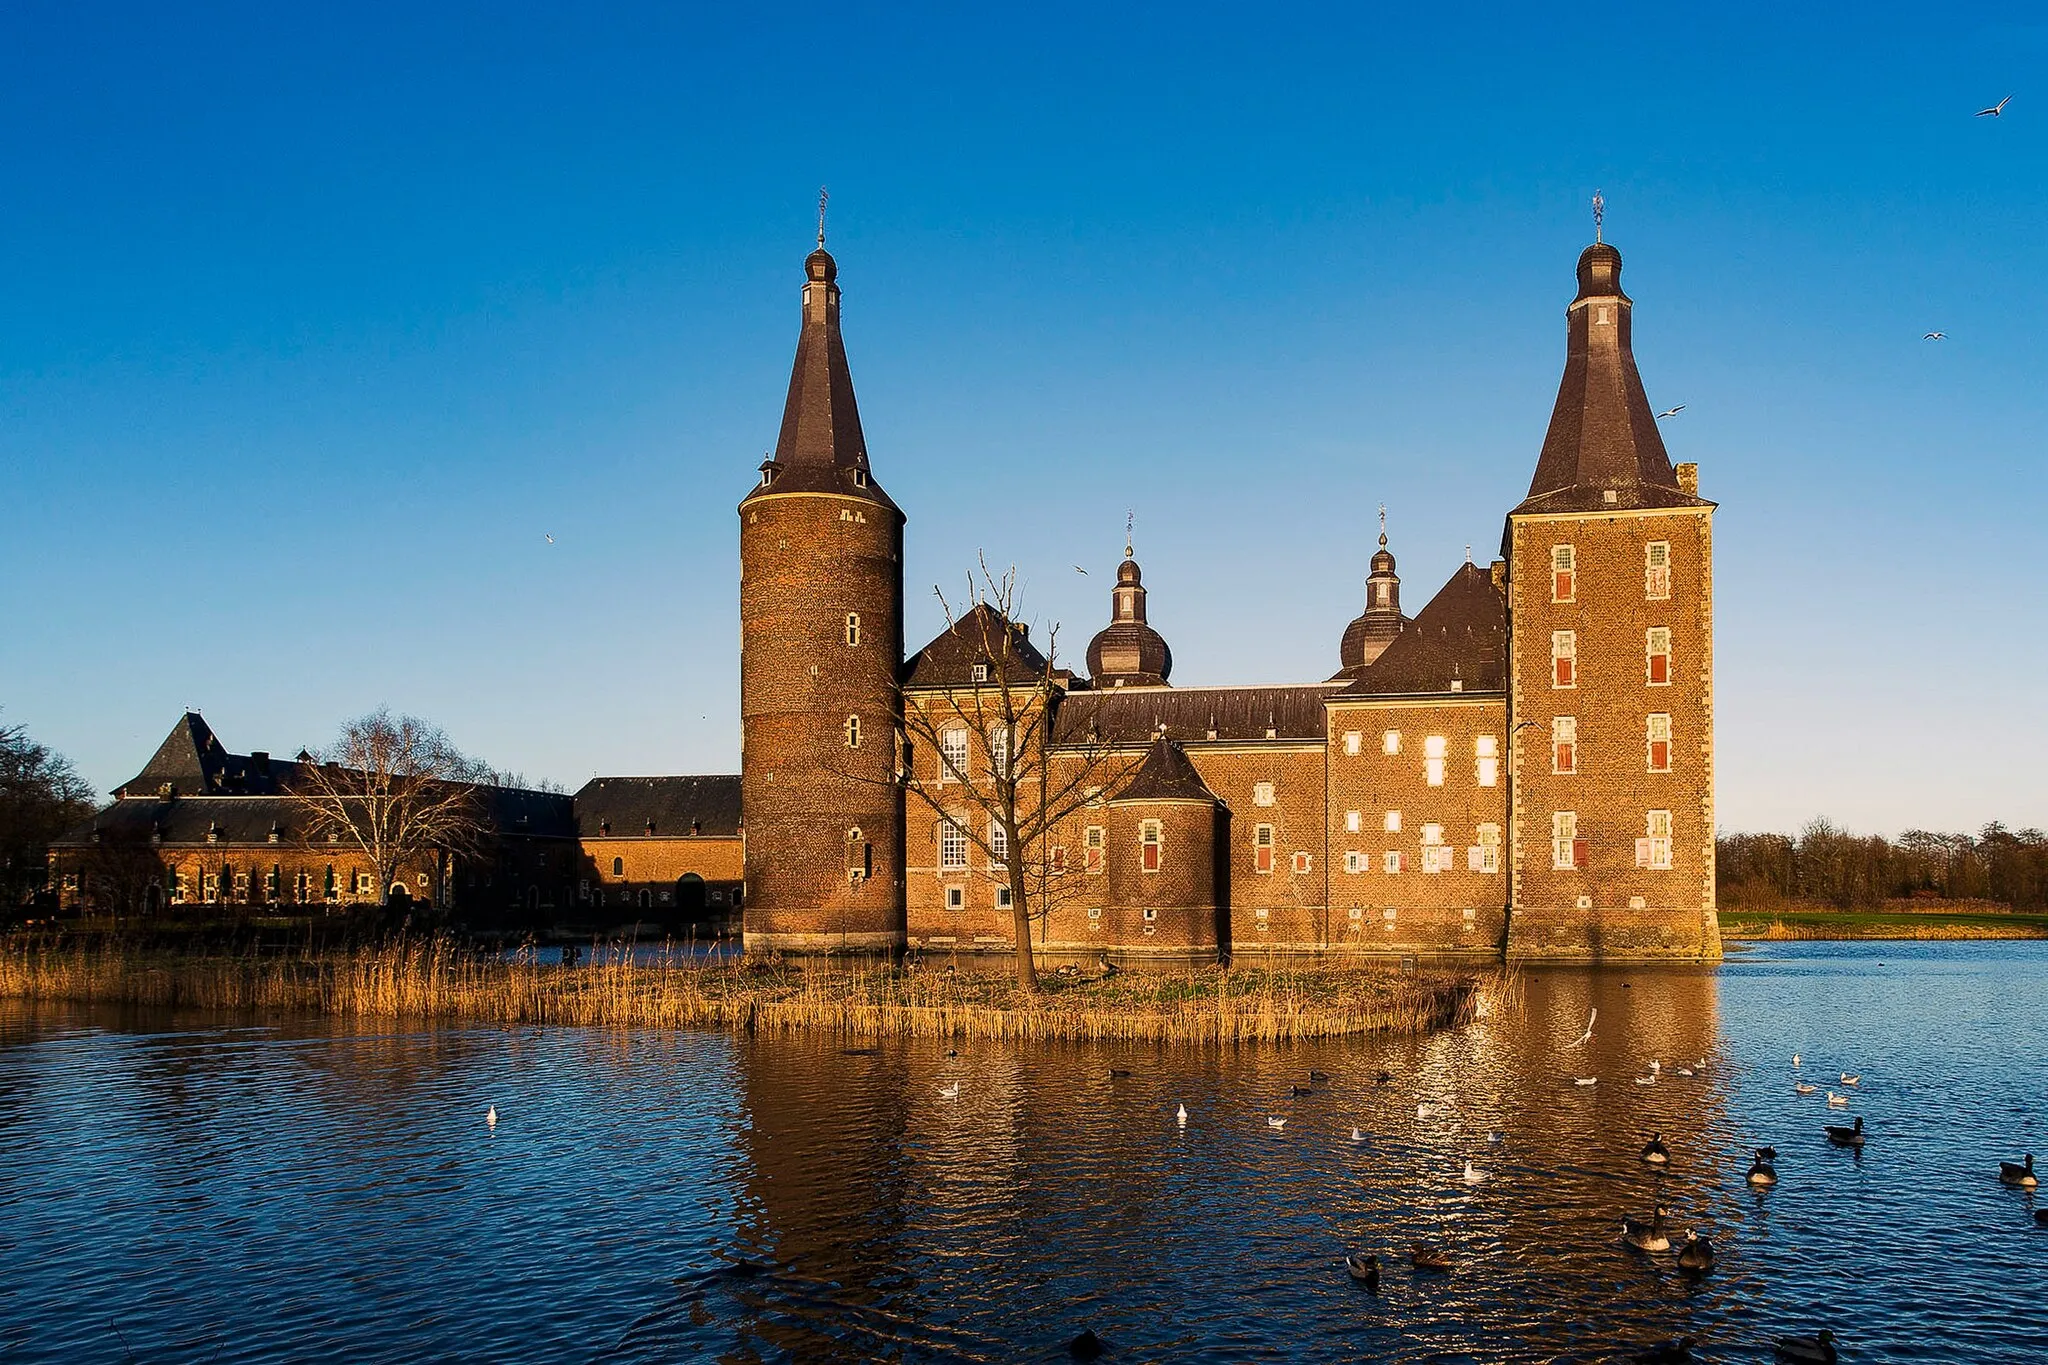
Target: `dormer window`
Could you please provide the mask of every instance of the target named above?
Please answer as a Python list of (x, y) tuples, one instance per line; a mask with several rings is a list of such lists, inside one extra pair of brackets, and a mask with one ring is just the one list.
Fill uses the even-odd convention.
[(989, 681), (989, 665), (984, 662), (977, 662), (971, 666), (970, 675), (971, 681), (975, 683), (983, 683)]
[(857, 468), (852, 471), (852, 480), (855, 487), (865, 489), (868, 485), (868, 475), (864, 469)]

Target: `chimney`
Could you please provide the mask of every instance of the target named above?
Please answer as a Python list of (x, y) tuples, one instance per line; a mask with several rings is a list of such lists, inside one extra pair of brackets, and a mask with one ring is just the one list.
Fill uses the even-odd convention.
[(267, 770), (270, 757), (268, 751), (254, 750), (249, 756), (251, 769)]
[(1679, 491), (1689, 496), (1698, 496), (1698, 464), (1691, 462), (1676, 464), (1675, 469)]

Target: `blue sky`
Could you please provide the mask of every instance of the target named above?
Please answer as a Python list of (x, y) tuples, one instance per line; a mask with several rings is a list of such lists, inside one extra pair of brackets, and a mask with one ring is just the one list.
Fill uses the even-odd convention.
[(1031, 612), (1075, 660), (1103, 621), (1127, 507), (1179, 683), (1302, 681), (1332, 672), (1384, 500), (1412, 612), (1465, 557), (1489, 558), (1535, 464), (1563, 356), (1563, 311), (1597, 187), (1635, 299), (1638, 357), (1675, 460), (1696, 460), (1717, 514), (1718, 780), (1725, 828), (1789, 827), (1819, 813), (1864, 830), (2048, 822), (2041, 375), (2048, 372), (2048, 25), (2029, 7), (1843, 7), (1387, 8), (799, 7), (562, 6), (130, 7), (14, 3), (0, 19), (0, 491), (0, 707), (106, 787), (133, 773), (185, 705), (200, 705), (230, 747), (294, 751), (380, 703), (437, 719), (468, 750), (537, 778), (736, 768), (736, 506), (780, 420), (817, 186), (830, 185), (848, 343), (876, 472), (908, 514), (909, 635), (938, 629), (930, 584), (956, 582), (979, 550), (1019, 567)]

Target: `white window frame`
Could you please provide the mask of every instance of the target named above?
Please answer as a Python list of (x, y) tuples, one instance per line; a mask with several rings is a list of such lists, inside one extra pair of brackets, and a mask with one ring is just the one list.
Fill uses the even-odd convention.
[(1576, 811), (1554, 811), (1553, 816), (1553, 870), (1572, 870), (1577, 868), (1577, 853)]
[(1084, 828), (1084, 875), (1098, 875), (1103, 872), (1106, 859), (1106, 828), (1101, 825), (1089, 825)]
[(988, 733), (989, 766), (993, 776), (1006, 779), (1011, 773), (1011, 741), (1012, 735), (1010, 727), (1000, 724), (990, 727)]
[[(1155, 874), (1163, 869), (1163, 823), (1157, 819), (1148, 819), (1140, 822), (1139, 835), (1139, 864), (1141, 872), (1147, 875)], [(1148, 849), (1152, 850), (1151, 867), (1146, 866), (1146, 854)]]
[[(1673, 746), (1671, 716), (1667, 713), (1651, 713), (1646, 717), (1645, 748), (1646, 771), (1653, 773), (1668, 773), (1672, 771)], [(1660, 767), (1656, 762), (1656, 747), (1660, 742), (1664, 747), (1664, 763)]]
[(1387, 833), (1400, 833), (1402, 829), (1402, 812), (1397, 809), (1385, 811), (1383, 822), (1383, 830)]
[(1270, 781), (1261, 781), (1254, 784), (1253, 791), (1253, 804), (1260, 807), (1272, 807), (1276, 801), (1275, 784)]
[(1383, 732), (1382, 741), (1382, 753), (1387, 756), (1398, 756), (1401, 752), (1401, 732), (1397, 730), (1388, 730)]
[(1347, 756), (1356, 756), (1361, 752), (1362, 740), (1361, 732), (1356, 731), (1349, 731), (1344, 733), (1344, 751)]
[(848, 612), (845, 618), (845, 644), (850, 647), (857, 647), (860, 642), (861, 618), (858, 612)]
[(848, 715), (844, 723), (844, 727), (846, 747), (850, 749), (857, 749), (861, 747), (861, 723), (858, 714)]
[(1477, 834), (1478, 842), (1472, 851), (1478, 855), (1472, 861), (1470, 870), (1485, 874), (1497, 874), (1499, 870), (1499, 855), (1501, 839), (1501, 828), (1498, 824), (1484, 823), (1478, 826)]
[(1000, 821), (991, 819), (989, 823), (987, 840), (992, 867), (1007, 867), (1008, 846), (1006, 833)]
[(969, 841), (964, 826), (951, 817), (942, 817), (938, 826), (939, 867), (942, 872), (965, 872), (969, 865)]
[(965, 781), (970, 775), (970, 733), (967, 729), (955, 727), (942, 730), (940, 737), (940, 782)]
[(1253, 831), (1253, 868), (1255, 875), (1270, 875), (1274, 868), (1277, 855), (1275, 844), (1274, 826), (1269, 823), (1257, 823)]
[(945, 908), (950, 911), (961, 911), (965, 909), (965, 887), (959, 883), (945, 887)]
[[(1558, 630), (1552, 632), (1552, 690), (1568, 690), (1577, 688), (1578, 676), (1576, 662), (1576, 632), (1572, 630)], [(1569, 673), (1569, 681), (1560, 681), (1561, 673)], [(1560, 664), (1567, 665), (1564, 669), (1560, 670)]]
[(1668, 600), (1671, 596), (1671, 574), (1670, 545), (1668, 541), (1652, 541), (1645, 544), (1645, 600)]
[[(1646, 629), (1645, 640), (1645, 686), (1670, 686), (1673, 673), (1672, 633), (1670, 627), (1651, 627)], [(1653, 660), (1661, 656), (1664, 662), (1664, 677), (1662, 681), (1655, 680)]]
[(1672, 866), (1672, 823), (1670, 810), (1651, 810), (1646, 813), (1646, 837), (1637, 842), (1637, 866), (1653, 870), (1670, 870)]
[(1348, 850), (1344, 853), (1343, 870), (1348, 874), (1356, 874), (1362, 871), (1362, 860), (1360, 852), (1356, 850)]
[(1362, 827), (1361, 811), (1355, 810), (1350, 810), (1345, 813), (1344, 828), (1347, 833), (1359, 833)]
[(1310, 875), (1313, 871), (1313, 855), (1305, 851), (1296, 851), (1292, 856), (1292, 867), (1295, 875)]
[[(1577, 771), (1578, 746), (1576, 736), (1576, 716), (1558, 716), (1553, 718), (1551, 742), (1552, 768), (1553, 775), (1575, 775)], [(1561, 762), (1562, 753), (1569, 747), (1571, 763), (1567, 765)]]
[(1383, 873), (1390, 875), (1397, 875), (1402, 871), (1403, 855), (1399, 850), (1389, 850), (1384, 852), (1382, 860)]
[(1570, 544), (1559, 544), (1551, 546), (1551, 602), (1556, 603), (1571, 603), (1576, 601), (1576, 568), (1575, 547)]

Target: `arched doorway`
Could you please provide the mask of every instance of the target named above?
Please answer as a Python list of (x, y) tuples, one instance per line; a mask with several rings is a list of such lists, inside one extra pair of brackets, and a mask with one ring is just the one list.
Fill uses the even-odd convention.
[(693, 873), (687, 873), (678, 879), (676, 892), (677, 916), (680, 922), (691, 925), (701, 924), (705, 917), (706, 905), (706, 886), (700, 875)]

